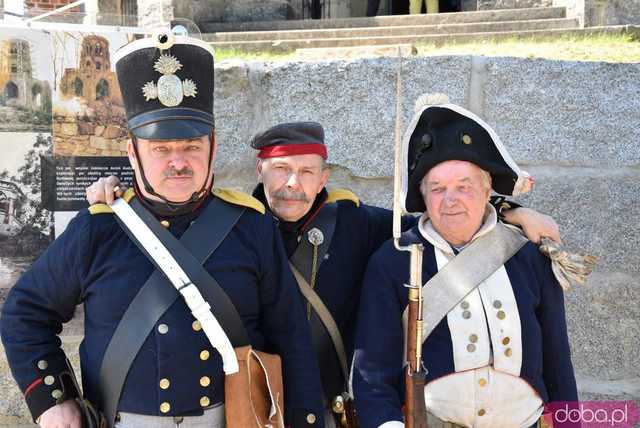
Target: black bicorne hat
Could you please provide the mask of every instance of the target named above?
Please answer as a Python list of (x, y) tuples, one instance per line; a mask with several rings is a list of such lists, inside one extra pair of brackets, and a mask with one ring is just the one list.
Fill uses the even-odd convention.
[(403, 140), (403, 165), (406, 169), (403, 173), (403, 197), (405, 212), (425, 212), (426, 208), (419, 184), (430, 169), (441, 162), (452, 160), (470, 161), (491, 174), (492, 180), (492, 187), (495, 192), (506, 195), (514, 195), (527, 192), (531, 186), (532, 182), (528, 174), (520, 169), (511, 157), (493, 129), (475, 114), (459, 106), (451, 104), (438, 104), (418, 108)]
[(214, 80), (214, 51), (206, 42), (186, 36), (177, 36), (168, 31), (148, 38), (135, 41), (124, 46), (115, 53), (116, 71), (126, 111), (129, 129), (136, 137), (155, 140), (173, 140), (193, 138), (209, 134), (214, 127), (213, 104)]

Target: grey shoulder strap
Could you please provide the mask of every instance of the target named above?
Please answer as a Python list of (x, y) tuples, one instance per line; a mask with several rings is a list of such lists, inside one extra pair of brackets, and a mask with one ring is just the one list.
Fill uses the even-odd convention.
[(290, 262), (290, 266), (299, 286), (301, 292), (305, 298), (311, 305), (322, 322), (332, 341), (339, 360), (344, 379), (348, 379), (349, 375), (347, 362), (347, 358), (343, 341), (337, 325), (331, 314), (318, 295), (312, 288), (297, 268)]
[(423, 287), (423, 342), (440, 322), (460, 301), (497, 270), (529, 241), (519, 232), (498, 222), (495, 228), (484, 236), (474, 241), (434, 275)]

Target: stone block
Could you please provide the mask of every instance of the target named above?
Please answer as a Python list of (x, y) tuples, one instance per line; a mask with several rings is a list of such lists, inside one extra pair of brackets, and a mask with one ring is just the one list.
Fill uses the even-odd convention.
[(626, 25), (636, 25), (640, 24), (640, 0), (584, 0), (584, 22), (586, 27), (595, 26)]
[[(393, 152), (396, 92), (395, 88), (397, 60), (392, 58), (324, 62), (240, 63), (228, 65), (216, 73), (216, 117), (221, 137), (221, 150), (236, 169), (251, 163), (255, 155), (247, 144), (251, 135), (274, 124), (287, 121), (314, 120), (324, 123), (327, 143), (330, 153), (329, 160), (349, 169), (353, 174), (364, 177), (391, 176), (393, 166), (389, 159)], [(403, 92), (402, 115), (404, 124), (409, 123), (415, 100), (424, 93), (447, 93), (452, 102), (465, 104), (470, 68), (470, 56), (411, 58), (403, 61)], [(227, 82), (232, 89), (219, 89)]]
[(78, 134), (78, 127), (77, 123), (73, 122), (65, 122), (60, 124), (59, 133), (59, 134), (69, 136), (73, 136)]
[(90, 122), (83, 121), (79, 121), (77, 124), (78, 124), (78, 133), (81, 135), (90, 135), (94, 134), (94, 124)]
[(483, 118), (494, 127), (517, 162), (529, 164), (548, 164), (573, 166), (630, 166), (640, 164), (640, 151), (637, 143), (640, 139), (640, 100), (637, 83), (640, 79), (640, 64), (615, 64), (599, 62), (581, 62), (538, 60), (507, 58), (492, 58), (487, 60), (487, 74), (484, 92), (484, 107)]
[(101, 125), (97, 125), (94, 130), (94, 135), (97, 136), (102, 136), (102, 134), (105, 130), (105, 126)]
[(103, 137), (91, 136), (90, 138), (89, 145), (94, 148), (101, 150), (104, 150), (108, 148), (109, 144), (109, 140)]
[(119, 126), (109, 125), (108, 125), (102, 135), (102, 137), (109, 139), (114, 139), (119, 137), (123, 135), (123, 131)]
[(637, 226), (637, 220), (640, 216), (640, 205), (637, 201), (640, 193), (640, 172), (634, 168), (622, 168), (618, 170), (606, 171), (600, 169), (541, 167), (527, 168), (536, 181), (534, 190), (528, 196), (515, 199), (519, 202), (553, 216), (559, 224), (565, 241), (572, 246), (600, 256), (600, 265), (610, 271), (619, 271), (637, 275), (640, 274), (640, 237)]

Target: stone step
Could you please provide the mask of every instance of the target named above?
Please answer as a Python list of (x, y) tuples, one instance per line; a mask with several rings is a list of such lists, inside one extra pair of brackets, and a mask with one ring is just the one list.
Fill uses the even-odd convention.
[(519, 31), (485, 32), (457, 34), (453, 35), (447, 34), (434, 34), (422, 35), (416, 34), (400, 36), (388, 36), (333, 38), (277, 40), (266, 40), (215, 42), (211, 43), (214, 48), (234, 49), (252, 51), (263, 50), (267, 51), (284, 52), (304, 48), (321, 48), (401, 44), (432, 43), (439, 45), (450, 43), (459, 43), (507, 39), (548, 38), (573, 36), (578, 37), (607, 34), (615, 35), (624, 34), (631, 34), (640, 39), (640, 26), (623, 25), (619, 26), (593, 27), (586, 29), (552, 29)]
[(346, 28), (367, 27), (379, 27), (421, 25), (461, 24), (466, 23), (533, 20), (546, 19), (557, 19), (566, 17), (566, 9), (562, 7), (546, 7), (542, 8), (491, 10), (481, 11), (412, 15), (404, 15), (352, 18), (313, 20), (271, 21), (232, 23), (204, 23), (200, 25), (202, 33), (232, 32), (247, 31), (269, 31), (302, 30)]
[(236, 42), (268, 40), (272, 41), (285, 40), (320, 39), (363, 38), (383, 37), (418, 36), (434, 34), (495, 33), (509, 31), (522, 31), (556, 29), (573, 29), (579, 27), (579, 21), (575, 19), (559, 18), (561, 19), (549, 19), (518, 21), (509, 21), (477, 23), (426, 25), (415, 25), (399, 27), (392, 26), (388, 27), (378, 27), (308, 30), (245, 32), (235, 32), (219, 33), (208, 36), (206, 40), (213, 42)]

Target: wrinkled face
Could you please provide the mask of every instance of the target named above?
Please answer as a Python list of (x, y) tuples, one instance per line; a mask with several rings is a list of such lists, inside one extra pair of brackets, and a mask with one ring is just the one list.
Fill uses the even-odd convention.
[(269, 207), (276, 217), (286, 221), (296, 221), (303, 217), (310, 209), (315, 199), (316, 195), (322, 191), (329, 177), (329, 170), (324, 167), (324, 159), (318, 154), (306, 154), (264, 159), (259, 159), (257, 165), (258, 182), (263, 183), (265, 194)]
[[(194, 193), (199, 191), (205, 183), (212, 179), (212, 172), (207, 176), (210, 149), (213, 150), (212, 163), (215, 156), (216, 144), (211, 147), (209, 136), (205, 135), (191, 139), (170, 141), (137, 139), (137, 146), (145, 177), (155, 191), (170, 201), (178, 203), (188, 201)], [(131, 163), (137, 171), (136, 178), (137, 184), (146, 198), (160, 200), (155, 196), (148, 194), (144, 188), (132, 142), (128, 142), (128, 155)]]
[(481, 227), (486, 206), (490, 195), (491, 187), (490, 178), (486, 179), (486, 173), (475, 164), (464, 161), (451, 160), (443, 162), (430, 169), (421, 182), (421, 191), (424, 198), (428, 213), (434, 228), (445, 240), (456, 246), (466, 244)]

